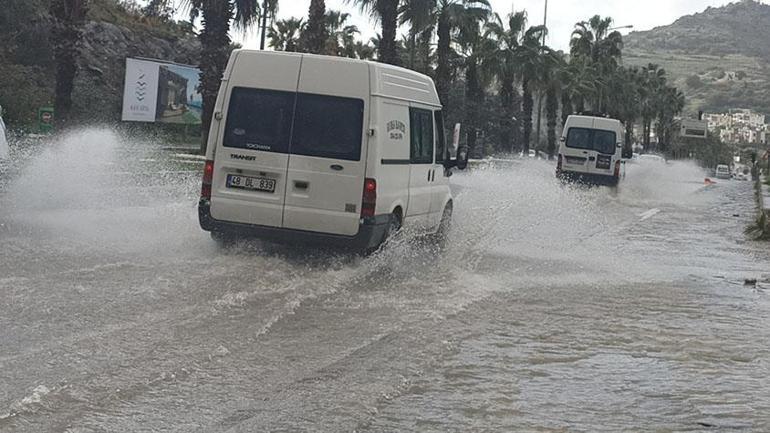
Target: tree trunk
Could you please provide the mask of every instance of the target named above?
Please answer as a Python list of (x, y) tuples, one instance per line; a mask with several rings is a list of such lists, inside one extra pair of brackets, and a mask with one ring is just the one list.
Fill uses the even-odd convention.
[(324, 0), (311, 0), (309, 10), (308, 21), (306, 29), (303, 33), (302, 51), (313, 54), (324, 54), (328, 37), (326, 26), (326, 12)]
[(543, 104), (544, 96), (542, 92), (539, 92), (538, 97), (538, 102), (537, 109), (538, 107), (537, 116), (536, 131), (535, 144), (535, 148), (539, 147), (541, 135), (542, 120)]
[(562, 125), (565, 125), (568, 117), (573, 114), (572, 107), (572, 102), (569, 93), (563, 90), (561, 98), (561, 109)]
[(547, 129), (547, 150), (549, 159), (552, 159), (556, 150), (556, 129), (558, 113), (558, 99), (556, 85), (555, 83), (551, 83), (548, 87), (546, 94), (546, 107)]
[(465, 119), (467, 135), (466, 136), (470, 155), (478, 155), (475, 148), (478, 128), (478, 122), (480, 105), (479, 96), (481, 92), (478, 75), (477, 65), (475, 56), (472, 56), (467, 59), (466, 71), (465, 110)]
[(627, 120), (625, 124), (625, 141), (623, 153), (627, 155), (631, 155), (633, 151), (633, 144), (632, 146), (633, 136), (634, 122), (631, 120)]
[(531, 82), (529, 78), (525, 77), (522, 82), (522, 91), (523, 95), (522, 108), (523, 126), (522, 149), (525, 154), (529, 151), (533, 125), (532, 126), (534, 102), (532, 91), (530, 87)]
[(211, 124), (217, 96), (225, 67), (229, 58), (231, 41), (229, 36), (230, 24), (233, 12), (231, 3), (218, 0), (205, 0), (202, 4), (202, 16), (205, 24), (199, 35), (201, 44), (200, 77), (203, 103), (201, 152), (205, 155), (209, 131)]
[(451, 39), (451, 28), (446, 10), (439, 15), (438, 28), (437, 32), (438, 36), (437, 58), (436, 79), (436, 84), (438, 95), (446, 112), (449, 102), (449, 92), (451, 77), (449, 59), (451, 51), (450, 47)]
[(62, 129), (71, 126), (72, 116), (72, 94), (74, 86), (74, 80), (77, 74), (77, 59), (79, 55), (79, 47), (82, 36), (82, 31), (88, 9), (88, 0), (53, 0), (50, 5), (50, 12), (54, 22), (51, 39), (56, 67), (55, 98), (54, 104), (55, 112), (54, 120), (57, 128)]
[(380, 44), (379, 61), (385, 63), (396, 65), (400, 64), (397, 51), (396, 42), (398, 22), (398, 0), (379, 0), (380, 9), (379, 12), (381, 21), (382, 33), (382, 38)]
[(514, 110), (513, 105), (513, 98), (514, 86), (512, 77), (506, 76), (502, 79), (500, 94), (502, 113), (500, 121), (500, 149), (512, 153), (514, 144), (512, 138)]

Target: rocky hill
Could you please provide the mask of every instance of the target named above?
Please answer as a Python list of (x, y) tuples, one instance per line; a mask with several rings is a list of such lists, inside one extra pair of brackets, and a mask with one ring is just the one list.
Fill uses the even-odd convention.
[(670, 25), (643, 32), (633, 32), (625, 38), (624, 64), (641, 66), (652, 62), (664, 67), (675, 82), (688, 96), (688, 111), (693, 112), (702, 109), (709, 111), (724, 111), (730, 108), (744, 107), (770, 114), (770, 6), (753, 0), (742, 0), (720, 8), (708, 8), (704, 12), (680, 18)]
[[(162, 59), (192, 65), (198, 62), (199, 43), (190, 29), (177, 23), (147, 19), (118, 0), (93, 0), (85, 28), (78, 73), (73, 94), (75, 114), (85, 122), (113, 122), (120, 119), (126, 57), (142, 57)], [(9, 5), (0, 8), (0, 97), (0, 103), (5, 109), (8, 123), (17, 127), (34, 124), (38, 107), (51, 106), (53, 100), (54, 68), (50, 40), (50, 20), (47, 13), (49, 0), (11, 0)]]

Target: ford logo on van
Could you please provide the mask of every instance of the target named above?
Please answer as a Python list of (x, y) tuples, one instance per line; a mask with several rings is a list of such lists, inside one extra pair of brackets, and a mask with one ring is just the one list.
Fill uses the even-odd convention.
[(245, 160), (248, 161), (253, 161), (257, 158), (255, 156), (251, 156), (238, 154), (230, 154), (231, 159)]

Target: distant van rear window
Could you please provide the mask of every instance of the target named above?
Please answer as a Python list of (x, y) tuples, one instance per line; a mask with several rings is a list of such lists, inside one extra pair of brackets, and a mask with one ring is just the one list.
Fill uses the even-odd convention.
[(284, 153), (288, 152), (291, 129), (296, 93), (248, 88), (233, 88), (227, 116), (223, 145), (227, 147), (243, 148), (264, 151)]
[(291, 154), (357, 161), (360, 160), (363, 128), (364, 101), (359, 99), (300, 93), (298, 97), (291, 146)]
[(616, 153), (617, 136), (615, 132), (607, 130), (602, 130), (586, 128), (576, 128), (574, 127), (569, 129), (566, 142), (567, 147), (580, 149), (593, 150), (605, 154), (612, 154)]

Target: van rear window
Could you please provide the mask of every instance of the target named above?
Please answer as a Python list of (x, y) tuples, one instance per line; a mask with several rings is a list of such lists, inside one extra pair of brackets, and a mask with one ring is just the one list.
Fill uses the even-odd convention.
[(612, 154), (616, 153), (617, 136), (615, 132), (607, 130), (602, 130), (586, 128), (573, 128), (569, 129), (566, 142), (566, 146), (572, 148), (591, 150), (606, 154)]
[(288, 151), (296, 93), (248, 88), (233, 88), (227, 116), (223, 145), (227, 147), (244, 148), (272, 152), (287, 153)]
[(291, 147), (291, 154), (356, 161), (360, 160), (363, 128), (364, 101), (359, 99), (300, 93), (298, 95)]

